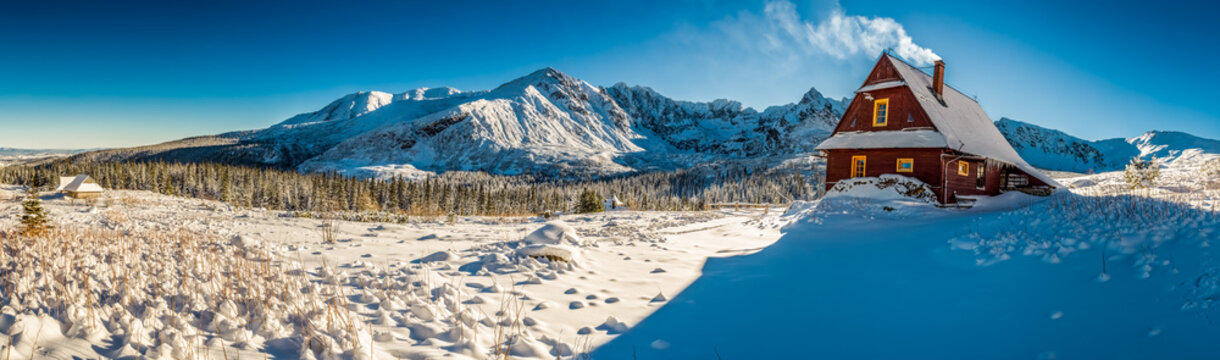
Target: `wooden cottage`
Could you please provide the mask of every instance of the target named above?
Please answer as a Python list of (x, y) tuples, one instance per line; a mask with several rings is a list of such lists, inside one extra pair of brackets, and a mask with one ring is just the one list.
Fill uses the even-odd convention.
[(73, 177), (60, 177), (60, 182), (55, 191), (61, 192), (66, 194), (70, 197), (78, 199), (94, 199), (99, 198), (102, 194), (103, 188), (98, 184), (88, 175), (80, 175)]
[(826, 157), (826, 189), (831, 189), (838, 181), (855, 177), (874, 177), (884, 174), (897, 174), (919, 179), (930, 186), (941, 204), (957, 203), (959, 196), (997, 195), (1005, 191), (1020, 191), (1037, 194), (1049, 194), (1050, 190), (1061, 185), (1025, 162), (1015, 151), (975, 100), (944, 84), (945, 67), (943, 61), (936, 61), (932, 76), (888, 53), (883, 53), (850, 104), (831, 136), (817, 147)]

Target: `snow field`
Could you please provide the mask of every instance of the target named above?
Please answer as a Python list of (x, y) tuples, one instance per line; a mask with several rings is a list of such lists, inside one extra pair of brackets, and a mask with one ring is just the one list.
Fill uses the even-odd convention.
[[(1220, 352), (1215, 340), (1220, 330), (1214, 323), (1220, 290), (1220, 265), (1212, 243), (1220, 237), (1220, 193), (1195, 171), (1178, 166), (1164, 168), (1162, 180), (1152, 189), (1132, 191), (1124, 187), (1121, 171), (1059, 180), (1073, 188), (1043, 198), (1016, 193), (980, 198), (971, 209), (941, 209), (905, 199), (873, 185), (818, 201), (795, 203), (778, 223), (785, 223), (780, 241), (754, 254), (709, 260), (701, 277), (630, 331), (595, 350), (594, 358), (832, 358), (857, 359), (926, 358), (951, 359), (1210, 359)], [(749, 331), (724, 332), (724, 324)]]
[[(417, 217), (403, 225), (334, 221), (334, 243), (324, 243), (319, 226), (330, 221), (289, 217), (275, 211), (229, 209), (225, 204), (127, 191), (112, 191), (95, 209), (51, 194), (43, 199), (57, 228), (52, 236), (29, 241), (12, 236), (18, 213), (11, 205), (1, 204), (0, 229), (8, 229), (1, 263), (8, 274), (0, 301), (0, 344), (13, 343), (11, 358), (56, 357), (201, 359), (252, 358), (352, 359), (425, 358), (569, 358), (579, 356), (629, 329), (698, 277), (703, 262), (709, 257), (752, 252), (776, 240), (778, 228), (758, 213), (654, 213), (623, 211), (590, 216), (569, 215), (549, 224), (526, 218), (466, 218), (429, 220)], [(570, 256), (555, 256), (553, 248), (572, 252)], [(549, 249), (540, 254), (530, 252), (531, 245)]]

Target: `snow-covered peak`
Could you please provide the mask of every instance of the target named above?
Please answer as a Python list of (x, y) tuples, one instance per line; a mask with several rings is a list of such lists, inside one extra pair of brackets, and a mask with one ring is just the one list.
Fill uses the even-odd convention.
[(554, 68), (548, 67), (533, 72), (529, 74), (513, 80), (501, 85), (490, 92), (495, 93), (511, 93), (515, 94), (524, 92), (527, 88), (532, 87), (544, 94), (549, 95), (546, 90), (553, 90), (561, 88), (565, 88), (573, 91), (585, 87), (593, 88), (593, 86), (579, 79), (570, 76)]
[(1202, 138), (1182, 132), (1154, 131), (1132, 138), (1119, 138), (1089, 141), (1055, 130), (1007, 118), (1002, 118), (994, 123), (1008, 141), (1021, 156), (1033, 166), (1045, 169), (1086, 173), (1121, 170), (1132, 157), (1148, 158), (1154, 156), (1166, 163), (1189, 165), (1215, 157), (1220, 151), (1220, 141)]
[(1081, 139), (1059, 131), (1007, 118), (1002, 118), (994, 123), (1017, 153), (1033, 166), (1044, 169), (1085, 173), (1108, 171), (1120, 168), (1132, 157), (1139, 155), (1138, 150), (1131, 148), (1124, 142), (1105, 141), (1099, 142)]
[(823, 102), (828, 101), (816, 88), (810, 88), (810, 90), (806, 92), (799, 102), (799, 104), (808, 104), (819, 103)]
[(1212, 158), (1208, 155), (1220, 154), (1220, 141), (1198, 137), (1187, 133), (1174, 131), (1150, 131), (1140, 136), (1127, 139), (1126, 142), (1138, 148), (1140, 156), (1146, 158), (1154, 156), (1168, 162), (1175, 162), (1179, 161), (1195, 163)]
[(332, 102), (318, 111), (300, 114), (281, 122), (276, 126), (289, 126), (313, 123), (348, 119), (360, 116), (378, 109), (393, 102), (396, 98), (393, 94), (377, 91), (362, 91), (346, 95)]
[(457, 89), (450, 87), (440, 87), (438, 88), (420, 88), (397, 94), (394, 99), (395, 101), (402, 100), (430, 100), (447, 98), (454, 95), (462, 94), (463, 92)]

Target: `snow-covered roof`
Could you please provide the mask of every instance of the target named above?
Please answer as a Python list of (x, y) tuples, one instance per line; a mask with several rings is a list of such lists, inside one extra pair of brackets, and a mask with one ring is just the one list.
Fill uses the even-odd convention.
[(1057, 182), (1028, 164), (1012, 147), (976, 101), (949, 86), (944, 86), (944, 93), (939, 100), (932, 90), (932, 77), (926, 73), (903, 61), (887, 53), (882, 55), (889, 60), (915, 96), (936, 128), (943, 134), (949, 148), (971, 154), (984, 156), (1011, 164), (1051, 186), (1062, 187)]
[(854, 92), (856, 93), (860, 93), (877, 90), (898, 87), (906, 85), (905, 81), (897, 80), (892, 81), (888, 81), (864, 86), (859, 89)]
[(102, 192), (104, 188), (92, 181), (88, 175), (78, 175), (74, 177), (60, 177), (60, 185), (54, 190), (57, 191), (86, 192)]
[(845, 149), (901, 148), (946, 148), (947, 144), (945, 136), (934, 130), (924, 130), (900, 131), (876, 131), (839, 133), (827, 139), (817, 146), (816, 150)]

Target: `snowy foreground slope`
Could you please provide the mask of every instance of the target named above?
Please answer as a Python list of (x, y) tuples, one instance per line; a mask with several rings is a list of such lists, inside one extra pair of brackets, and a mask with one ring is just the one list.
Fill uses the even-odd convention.
[(234, 209), (221, 203), (127, 191), (112, 191), (95, 208), (46, 193), (43, 198), (57, 229), (46, 238), (30, 239), (15, 236), (20, 188), (0, 186), (0, 274), (0, 351), (7, 359), (78, 358), (475, 359), (499, 358), (550, 359), (824, 358), (841, 359), (939, 358), (962, 359), (1208, 359), (1220, 355), (1220, 328), (1213, 321), (1220, 302), (1220, 262), (1212, 244), (1220, 237), (1220, 183), (1200, 179), (1198, 167), (1165, 167), (1160, 185), (1151, 190), (1127, 191), (1118, 171), (1058, 180), (1069, 188), (1045, 199), (1016, 193), (980, 200), (973, 209), (941, 209), (898, 195), (894, 188), (871, 190), (863, 185), (817, 202), (797, 203), (782, 217), (772, 212), (612, 212), (594, 215), (566, 215), (550, 221), (536, 218), (458, 217), (454, 219), (415, 217), (405, 223), (333, 222), (256, 209)]
[(772, 243), (780, 234), (773, 220), (778, 212), (700, 212), (678, 213), (619, 211), (587, 216), (570, 214), (550, 223), (534, 218), (459, 217), (452, 220), (422, 217), (403, 223), (335, 222), (334, 244), (323, 243), (324, 220), (291, 217), (276, 211), (231, 209), (225, 204), (131, 191), (111, 191), (95, 208), (50, 194), (42, 196), (58, 231), (39, 241), (17, 241), (12, 229), (18, 217), (17, 187), (0, 188), (0, 231), (7, 232), (7, 241), (0, 241), (0, 272), (8, 274), (0, 282), (0, 352), (7, 359), (52, 358), (273, 359), (472, 359), (501, 358), (500, 352), (527, 359), (570, 359), (597, 347), (640, 321), (696, 278), (705, 259), (753, 252)]
[(842, 197), (796, 208), (777, 243), (755, 254), (709, 260), (702, 277), (639, 325), (593, 353), (595, 359), (769, 358), (889, 359), (898, 358), (985, 359), (1210, 359), (1220, 356), (1220, 326), (1214, 322), (1220, 301), (1220, 256), (1213, 248), (1220, 235), (1220, 190), (1206, 190), (1195, 175), (1170, 176), (1173, 182), (1151, 191), (1132, 194), (1104, 184), (1122, 174), (1108, 173), (1064, 181), (1081, 187), (1043, 199), (1015, 193), (985, 200), (969, 211), (937, 209), (919, 203)]
[(1134, 157), (1148, 158), (1155, 157), (1173, 166), (1196, 166), (1209, 155), (1220, 154), (1220, 140), (1207, 139), (1180, 132), (1166, 131), (1151, 131), (1137, 137), (1108, 139), (1092, 141), (1084, 140), (1062, 132), (1006, 118), (1002, 118), (995, 123), (997, 127), (1017, 152), (1030, 164), (1043, 169), (1084, 173), (1093, 173), (1120, 170)]

